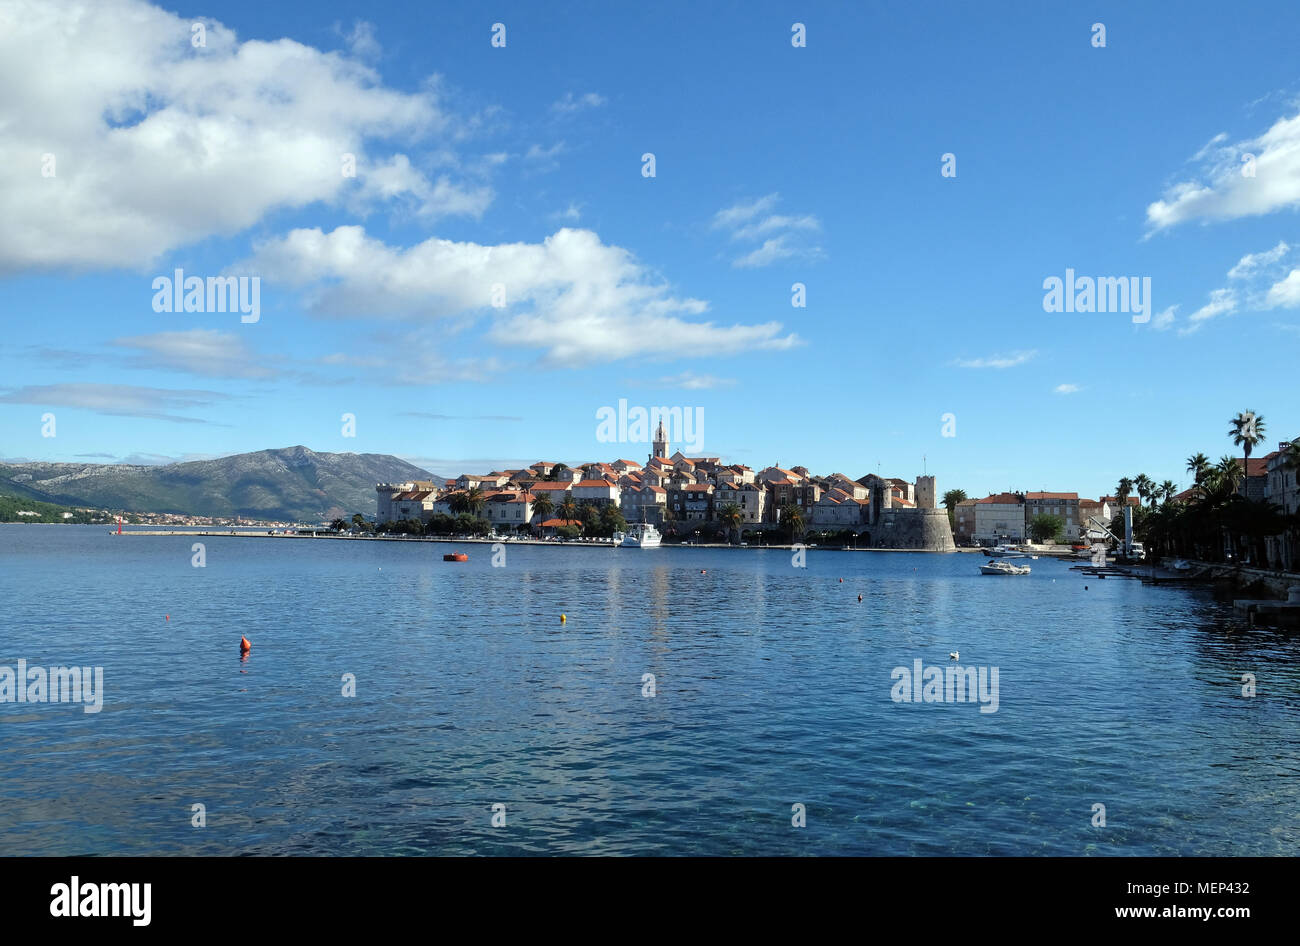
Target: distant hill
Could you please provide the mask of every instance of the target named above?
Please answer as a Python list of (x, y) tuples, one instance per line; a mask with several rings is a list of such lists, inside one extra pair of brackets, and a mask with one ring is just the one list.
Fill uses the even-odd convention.
[(376, 483), (430, 480), (440, 484), (443, 479), (388, 454), (317, 453), (301, 445), (163, 466), (29, 462), (18, 464), (0, 464), (0, 492), (44, 502), (126, 511), (225, 517), (238, 516), (285, 521), (321, 522), (359, 512), (370, 517), (376, 510)]

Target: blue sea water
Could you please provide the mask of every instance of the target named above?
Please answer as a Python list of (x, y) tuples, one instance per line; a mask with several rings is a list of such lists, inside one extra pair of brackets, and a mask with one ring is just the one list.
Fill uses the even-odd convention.
[[(466, 544), (467, 564), (443, 563), (444, 544), (265, 538), (108, 536), (106, 526), (0, 526), (0, 666), (102, 666), (105, 704), (98, 714), (71, 704), (0, 703), (0, 854), (212, 854), (1293, 855), (1300, 852), (1300, 639), (1273, 630), (1233, 627), (1230, 609), (1204, 591), (1084, 578), (1060, 561), (1037, 560), (1028, 578), (981, 577), (976, 556), (810, 550), (803, 569), (783, 550), (506, 547), (505, 567), (493, 567), (490, 546)], [(954, 650), (963, 666), (998, 668), (998, 711), (981, 714), (979, 703), (894, 702), (894, 667), (947, 665)], [(206, 567), (192, 567), (194, 541), (206, 544)], [(1255, 674), (1257, 695), (1242, 696), (1242, 674)], [(794, 804), (804, 805), (806, 827), (791, 826)], [(356, 697), (343, 696), (344, 674), (355, 674)], [(643, 674), (655, 675), (655, 696), (643, 696)], [(1106, 827), (1093, 826), (1095, 804), (1105, 805)], [(193, 827), (194, 805), (204, 805), (206, 826)], [(238, 655), (241, 635), (253, 642), (247, 660)]]

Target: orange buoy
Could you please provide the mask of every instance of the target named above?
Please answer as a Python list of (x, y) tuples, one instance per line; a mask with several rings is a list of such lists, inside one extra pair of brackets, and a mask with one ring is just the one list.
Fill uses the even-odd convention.
[(466, 553), (458, 552), (444, 554), (443, 560), (447, 562), (464, 562), (468, 561), (468, 556)]
[(169, 621), (170, 618), (169, 615), (165, 615), (165, 621)]
[(843, 583), (843, 578), (840, 578), (839, 581), (839, 583)]
[(562, 624), (566, 623), (567, 619), (566, 615), (562, 613), (560, 617), (560, 620)]
[(241, 654), (245, 654), (249, 653), (251, 649), (251, 645), (246, 637), (241, 636), (240, 650)]

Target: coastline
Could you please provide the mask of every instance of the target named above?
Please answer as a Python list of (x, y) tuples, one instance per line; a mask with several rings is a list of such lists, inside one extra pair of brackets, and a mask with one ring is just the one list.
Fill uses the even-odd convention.
[[(525, 545), (574, 548), (615, 548), (611, 540), (586, 541), (572, 540), (563, 542), (529, 539), (458, 538), (419, 536), (385, 536), (269, 534), (265, 531), (160, 530), (109, 532), (113, 536), (195, 536), (229, 538), (248, 537), (270, 539), (417, 543), (486, 544)], [(727, 543), (665, 543), (658, 548), (713, 549), (732, 549), (738, 551), (750, 551), (768, 549), (791, 551), (796, 547), (792, 544), (738, 545)], [(892, 552), (947, 555), (957, 552), (975, 552), (975, 549), (934, 550), (928, 549), (848, 548), (833, 546), (803, 545), (804, 550), (864, 552)]]

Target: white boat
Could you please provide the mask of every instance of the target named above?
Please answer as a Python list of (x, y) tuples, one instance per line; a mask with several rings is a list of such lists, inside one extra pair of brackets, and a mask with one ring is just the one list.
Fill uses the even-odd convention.
[(1000, 545), (995, 547), (984, 550), (984, 554), (991, 558), (1022, 558), (1027, 557), (1024, 553), (1011, 546), (1004, 545)]
[(981, 573), (987, 575), (1029, 575), (1031, 570), (1029, 566), (1018, 566), (1006, 561), (992, 561), (980, 566)]
[(626, 533), (622, 531), (615, 531), (612, 535), (612, 545), (616, 547), (621, 546), (626, 537)]
[(630, 526), (621, 543), (621, 547), (638, 548), (658, 548), (661, 543), (661, 535), (652, 523), (636, 523)]

